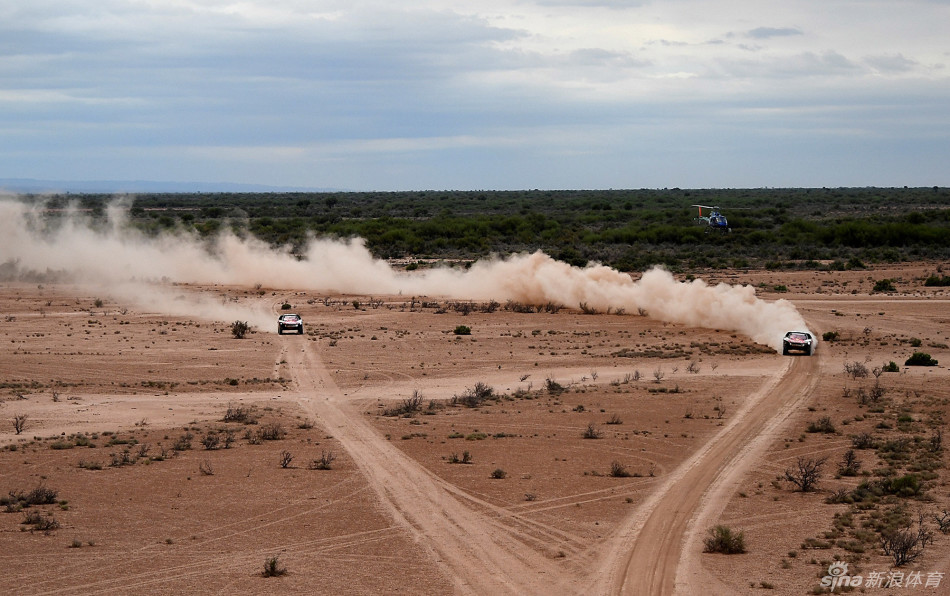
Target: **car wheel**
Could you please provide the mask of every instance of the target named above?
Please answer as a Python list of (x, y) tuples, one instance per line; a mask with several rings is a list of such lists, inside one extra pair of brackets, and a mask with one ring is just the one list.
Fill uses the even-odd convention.
[(281, 335), (282, 335), (283, 332), (281, 328), (279, 326), (278, 330), (278, 334)]
[(782, 354), (787, 356), (789, 353), (787, 346), (783, 346), (783, 349)]
[(300, 335), (304, 334), (304, 330), (302, 326), (301, 326), (298, 331), (299, 336)]

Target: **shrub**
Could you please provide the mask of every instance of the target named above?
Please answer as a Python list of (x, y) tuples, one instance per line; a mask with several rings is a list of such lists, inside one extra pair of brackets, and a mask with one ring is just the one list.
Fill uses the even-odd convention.
[(17, 435), (21, 434), (24, 429), (25, 429), (28, 418), (28, 414), (15, 414), (13, 418), (13, 424), (16, 436)]
[(281, 424), (275, 422), (263, 426), (258, 430), (259, 437), (263, 440), (279, 440), (283, 438), (286, 433)]
[(243, 339), (250, 330), (249, 324), (245, 321), (236, 320), (231, 324), (230, 329), (233, 337), (237, 339)]
[(548, 392), (550, 394), (555, 396), (559, 395), (565, 391), (565, 387), (550, 377), (545, 380), (545, 388)]
[(841, 465), (839, 469), (839, 474), (842, 476), (856, 476), (860, 469), (861, 463), (857, 458), (854, 449), (849, 449), (844, 454)]
[(217, 450), (220, 446), (220, 438), (217, 432), (212, 430), (207, 433), (201, 440), (202, 445), (204, 446), (206, 450)]
[(32, 511), (26, 515), (21, 524), (33, 526), (30, 531), (40, 531), (47, 535), (52, 534), (52, 532), (59, 528), (60, 524), (51, 514), (47, 515), (43, 515), (37, 511)]
[(895, 292), (896, 290), (891, 279), (883, 279), (877, 281), (873, 287), (872, 292)]
[(939, 362), (932, 358), (929, 354), (921, 352), (914, 352), (905, 362), (905, 366), (936, 366)]
[(736, 532), (725, 526), (718, 525), (708, 530), (708, 535), (704, 541), (704, 552), (710, 553), (733, 554), (740, 554), (746, 552), (744, 537), (744, 533), (740, 531)]
[(471, 328), (465, 325), (458, 325), (454, 330), (454, 335), (471, 335)]
[(935, 287), (939, 287), (950, 286), (950, 276), (942, 275), (944, 276), (939, 276), (935, 274), (931, 274), (925, 281), (925, 286)]
[(284, 302), (281, 306), (281, 310), (290, 310), (292, 309), (292, 305), (288, 303)]
[(867, 368), (863, 363), (856, 361), (849, 363), (845, 363), (844, 368), (846, 373), (854, 379), (861, 378), (865, 378), (868, 376), (869, 372)]
[(311, 461), (308, 467), (312, 470), (330, 470), (333, 462), (336, 458), (332, 451), (322, 451), (320, 457)]
[(265, 560), (264, 567), (261, 575), (266, 578), (283, 576), (287, 573), (287, 569), (279, 563), (279, 555), (275, 555)]
[(280, 467), (285, 469), (289, 467), (294, 457), (292, 453), (288, 451), (283, 451), (280, 456)]
[(401, 404), (392, 408), (388, 408), (383, 411), (383, 416), (404, 416), (411, 417), (412, 414), (418, 411), (421, 407), (423, 399), (422, 395), (418, 390), (414, 390), (412, 395), (404, 400)]
[(810, 423), (807, 428), (807, 432), (812, 433), (833, 433), (837, 431), (830, 417), (825, 416), (816, 421)]
[(631, 474), (624, 465), (617, 461), (613, 461), (611, 464), (610, 474), (608, 474), (612, 477), (625, 478), (631, 476)]
[(890, 362), (882, 367), (882, 372), (899, 372), (899, 367), (894, 361), (890, 361)]
[(472, 454), (468, 451), (464, 451), (460, 459), (459, 455), (453, 452), (448, 458), (448, 462), (452, 464), (472, 464)]
[(600, 430), (596, 426), (593, 422), (590, 422), (582, 434), (583, 439), (597, 439), (601, 438), (602, 434)]
[(461, 395), (454, 395), (451, 399), (451, 405), (461, 405), (472, 408), (477, 407), (485, 401), (494, 397), (494, 391), (492, 387), (482, 382), (478, 382), (470, 389), (467, 388)]
[(236, 422), (246, 424), (254, 424), (256, 421), (252, 414), (252, 408), (244, 406), (240, 406), (233, 403), (229, 403), (223, 419), (224, 422)]
[(193, 433), (187, 432), (180, 436), (174, 443), (172, 448), (176, 451), (185, 451), (191, 449), (191, 442), (194, 437)]
[(795, 470), (786, 469), (785, 474), (785, 479), (796, 486), (802, 492), (808, 492), (814, 489), (821, 477), (821, 470), (827, 458), (825, 457), (815, 459), (802, 456), (797, 459)]
[(933, 534), (925, 524), (921, 515), (916, 528), (909, 524), (905, 526), (891, 529), (883, 533), (881, 537), (881, 544), (883, 552), (893, 559), (895, 567), (900, 567), (915, 560), (921, 556), (926, 545), (933, 542)]
[(490, 477), (493, 479), (502, 479), (506, 478), (507, 474), (502, 468), (497, 468), (491, 473)]
[(823, 333), (822, 337), (823, 341), (828, 342), (833, 342), (839, 339), (839, 331), (829, 331)]

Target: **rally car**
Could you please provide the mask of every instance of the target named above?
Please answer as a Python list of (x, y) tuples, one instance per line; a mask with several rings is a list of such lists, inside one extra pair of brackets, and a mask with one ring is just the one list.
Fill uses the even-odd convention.
[(278, 319), (278, 334), (283, 334), (285, 330), (295, 330), (299, 334), (304, 334), (304, 327), (302, 319), (298, 314), (281, 314)]
[(804, 331), (789, 331), (785, 336), (783, 340), (783, 355), (788, 355), (790, 351), (801, 351), (810, 356), (813, 354), (815, 346), (815, 340), (811, 333)]

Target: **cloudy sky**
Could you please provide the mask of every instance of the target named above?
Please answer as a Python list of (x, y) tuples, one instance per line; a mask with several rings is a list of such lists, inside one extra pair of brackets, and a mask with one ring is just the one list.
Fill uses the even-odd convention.
[(950, 0), (444, 0), (4, 0), (0, 5), (0, 179), (207, 181), (350, 190), (950, 185)]

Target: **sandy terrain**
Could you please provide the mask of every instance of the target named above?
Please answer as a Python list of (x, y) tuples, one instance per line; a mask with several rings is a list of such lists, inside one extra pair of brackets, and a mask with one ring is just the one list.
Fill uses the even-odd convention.
[[(836, 559), (864, 572), (893, 570), (879, 546), (845, 549), (862, 517), (840, 535), (827, 538), (850, 505), (825, 503), (832, 491), (878, 477), (886, 451), (860, 450), (865, 476), (840, 476), (834, 473), (856, 434), (873, 433), (879, 443), (908, 437), (914, 445), (927, 443), (950, 417), (950, 291), (921, 284), (935, 263), (868, 271), (830, 272), (709, 272), (709, 280), (754, 284), (765, 299), (789, 298), (816, 332), (838, 331), (813, 357), (784, 357), (733, 332), (663, 323), (636, 314), (522, 313), (460, 309), (441, 297), (351, 296), (225, 286), (177, 286), (174, 291), (262, 307), (276, 315), (285, 301), (304, 317), (308, 331), (300, 337), (262, 329), (234, 340), (227, 322), (163, 315), (134, 308), (79, 286), (17, 283), (0, 284), (0, 496), (45, 487), (56, 491), (55, 503), (0, 512), (0, 554), (6, 565), (0, 593), (259, 593), (660, 594), (811, 593)], [(924, 473), (925, 497), (884, 497), (868, 515), (897, 504), (929, 516), (950, 507), (944, 448)], [(829, 458), (817, 492), (799, 493), (779, 477), (802, 456)], [(702, 553), (707, 529), (719, 523), (744, 532), (748, 552), (737, 556)], [(846, 375), (845, 363), (864, 362), (869, 369), (894, 360), (901, 371), (881, 374), (884, 397), (863, 405), (856, 397), (876, 380)], [(950, 536), (935, 530), (932, 545), (902, 571), (948, 572)], [(915, 341), (942, 364), (937, 367), (903, 367)], [(59, 523), (47, 533), (22, 522), (32, 510)], [(892, 589), (887, 594), (950, 593), (950, 577), (940, 587)], [(286, 575), (262, 578), (265, 560), (276, 556)], [(476, 408), (461, 404), (478, 386), (492, 389)], [(807, 426), (825, 415), (834, 423), (834, 432), (807, 432)], [(875, 279), (895, 279), (895, 293), (870, 293)], [(921, 452), (908, 449), (908, 459), (888, 463), (905, 475)], [(225, 420), (226, 411), (248, 413), (250, 421)], [(317, 460), (332, 454), (329, 469), (313, 469)], [(15, 434), (13, 419), (26, 414), (23, 432)], [(396, 413), (419, 394), (419, 408)], [(471, 327), (471, 336), (452, 333), (459, 324)]]

